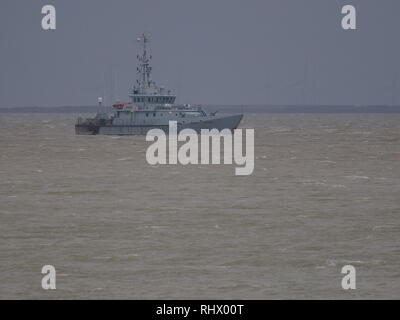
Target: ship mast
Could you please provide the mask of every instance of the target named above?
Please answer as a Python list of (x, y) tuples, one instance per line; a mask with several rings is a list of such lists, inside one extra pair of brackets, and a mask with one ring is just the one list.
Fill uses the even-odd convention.
[(138, 79), (139, 88), (142, 89), (149, 88), (152, 84), (151, 77), (151, 73), (152, 69), (150, 66), (150, 61), (152, 58), (152, 56), (147, 54), (147, 45), (149, 41), (148, 37), (144, 34), (142, 34), (142, 36), (136, 39), (140, 43), (141, 43), (143, 51), (142, 50), (142, 55), (138, 55), (137, 57), (139, 62), (139, 66), (137, 69), (137, 71), (140, 76), (140, 82)]

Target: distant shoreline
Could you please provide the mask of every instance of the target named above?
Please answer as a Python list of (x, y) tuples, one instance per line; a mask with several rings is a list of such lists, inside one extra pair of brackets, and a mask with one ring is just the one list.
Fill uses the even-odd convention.
[[(274, 113), (278, 114), (285, 113), (364, 113), (400, 113), (400, 106), (350, 106), (330, 106), (326, 105), (320, 106), (313, 105), (261, 106), (252, 105), (246, 106), (229, 106), (205, 105), (204, 109), (209, 112), (218, 111), (222, 113), (243, 113), (247, 114), (252, 113)], [(95, 113), (99, 110), (97, 106), (68, 106), (63, 107), (20, 107), (0, 108), (0, 114), (39, 113)], [(112, 108), (107, 108), (108, 113), (112, 111)]]

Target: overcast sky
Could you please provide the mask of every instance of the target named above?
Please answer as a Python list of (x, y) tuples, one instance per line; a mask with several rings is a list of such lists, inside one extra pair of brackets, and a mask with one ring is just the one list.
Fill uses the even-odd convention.
[[(128, 88), (136, 81), (136, 57), (139, 47), (135, 39), (144, 31), (151, 37), (151, 52), (153, 56), (153, 79), (160, 85), (164, 85), (178, 93), (178, 102), (227, 105), (270, 104), (400, 104), (400, 77), (399, 73), (400, 45), (400, 0), (202, 0), (0, 0), (0, 107), (37, 106), (95, 105), (98, 96), (105, 94), (108, 103), (113, 99), (128, 100)], [(57, 30), (44, 32), (41, 27), (41, 7), (46, 4), (53, 4), (57, 11)], [(357, 31), (341, 29), (341, 7), (346, 4), (353, 4), (357, 10)]]

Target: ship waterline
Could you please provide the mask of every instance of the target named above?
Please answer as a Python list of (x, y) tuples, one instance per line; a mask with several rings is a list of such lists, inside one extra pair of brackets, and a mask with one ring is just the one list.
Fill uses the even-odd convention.
[[(76, 134), (83, 135), (91, 135), (95, 134), (110, 135), (146, 135), (151, 129), (160, 129), (169, 134), (169, 122), (174, 120), (171, 120), (166, 123), (161, 124), (137, 124), (131, 125), (127, 124), (115, 125), (108, 125), (94, 124), (90, 126), (83, 122), (82, 124), (78, 121), (75, 127)], [(210, 118), (212, 117), (204, 118), (196, 122), (191, 122), (187, 123), (181, 122), (177, 124), (177, 128), (178, 132), (185, 129), (191, 129), (199, 133), (203, 129), (208, 129), (210, 130), (215, 129), (221, 131), (225, 129), (236, 129), (240, 123), (244, 115), (230, 115)]]

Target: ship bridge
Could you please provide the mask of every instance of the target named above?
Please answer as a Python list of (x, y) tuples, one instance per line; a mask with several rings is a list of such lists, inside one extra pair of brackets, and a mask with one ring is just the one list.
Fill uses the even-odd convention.
[(139, 77), (132, 89), (130, 94), (131, 102), (140, 109), (146, 110), (155, 109), (156, 106), (163, 105), (173, 105), (177, 97), (164, 87), (157, 86), (151, 78), (152, 66), (151, 68), (150, 63), (152, 56), (148, 54), (148, 47), (149, 40), (147, 36), (143, 34), (141, 37), (137, 38), (137, 40), (142, 46), (142, 54), (137, 56), (139, 63), (137, 70)]

